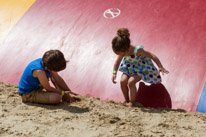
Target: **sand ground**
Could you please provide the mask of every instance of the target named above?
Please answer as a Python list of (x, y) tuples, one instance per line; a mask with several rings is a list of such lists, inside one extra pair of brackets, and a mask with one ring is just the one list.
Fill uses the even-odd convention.
[(85, 96), (81, 97), (82, 101), (70, 104), (63, 102), (57, 105), (47, 105), (26, 103), (22, 103), (20, 96), (17, 94), (18, 90), (18, 86), (9, 84), (0, 83), (0, 136), (3, 137), (71, 137), (137, 137), (141, 136), (148, 137), (170, 136), (185, 137), (206, 137), (206, 114), (195, 112), (187, 112), (183, 110), (159, 109), (146, 108), (141, 106), (129, 108), (123, 106), (120, 102), (108, 101), (103, 101), (96, 98)]

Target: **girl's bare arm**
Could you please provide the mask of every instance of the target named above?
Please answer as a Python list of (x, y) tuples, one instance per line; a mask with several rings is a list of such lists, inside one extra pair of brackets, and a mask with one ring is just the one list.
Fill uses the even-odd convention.
[(158, 57), (154, 54), (150, 52), (146, 51), (142, 48), (140, 48), (137, 53), (136, 55), (139, 56), (144, 56), (150, 58), (156, 63), (159, 68), (159, 71), (163, 73), (164, 75), (164, 73), (168, 74), (170, 72), (166, 70), (161, 63)]

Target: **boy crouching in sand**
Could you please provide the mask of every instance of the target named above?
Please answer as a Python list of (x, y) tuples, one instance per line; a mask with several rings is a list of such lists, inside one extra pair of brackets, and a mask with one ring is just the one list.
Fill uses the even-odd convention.
[[(78, 98), (76, 93), (72, 92), (60, 75), (59, 76), (58, 72), (65, 69), (67, 61), (66, 61), (62, 52), (58, 50), (50, 50), (46, 52), (45, 52), (42, 58), (37, 59), (33, 61), (28, 65), (24, 71), (19, 83), (19, 94), (22, 98), (23, 103), (24, 102), (38, 103), (49, 104), (56, 104), (60, 103), (62, 99), (65, 101), (70, 102), (70, 103), (76, 100), (80, 100), (80, 98)], [(55, 87), (50, 86), (49, 79), (50, 78)], [(43, 91), (44, 88), (47, 91)]]

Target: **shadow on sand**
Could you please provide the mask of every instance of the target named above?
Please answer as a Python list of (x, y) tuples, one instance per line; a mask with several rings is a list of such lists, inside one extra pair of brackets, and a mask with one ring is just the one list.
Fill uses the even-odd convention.
[(84, 113), (89, 112), (89, 108), (88, 107), (84, 108), (82, 108), (75, 106), (70, 106), (70, 104), (66, 102), (64, 102), (54, 105), (41, 104), (33, 103), (23, 103), (30, 106), (33, 106), (40, 107), (52, 110), (58, 109), (62, 109), (72, 113)]

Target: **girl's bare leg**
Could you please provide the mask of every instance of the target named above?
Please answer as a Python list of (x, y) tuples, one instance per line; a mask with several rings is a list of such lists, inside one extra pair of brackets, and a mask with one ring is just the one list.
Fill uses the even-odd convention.
[(128, 85), (128, 81), (129, 77), (125, 74), (123, 73), (121, 77), (120, 83), (121, 89), (125, 99), (125, 102), (129, 102), (129, 97), (128, 90), (129, 92)]
[(135, 104), (136, 96), (137, 88), (136, 87), (136, 83), (140, 81), (142, 79), (137, 75), (133, 75), (129, 78), (128, 82), (128, 86), (130, 91), (130, 96), (131, 100), (130, 101), (131, 103), (127, 105), (132, 106)]

